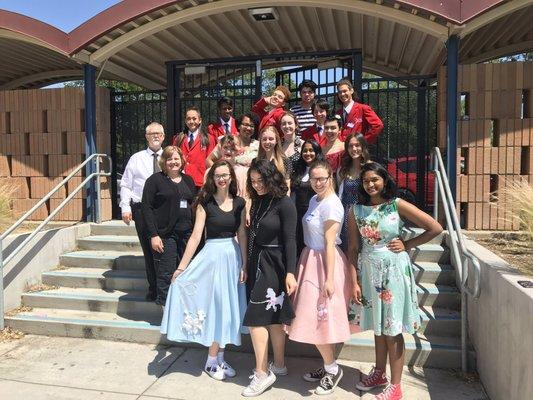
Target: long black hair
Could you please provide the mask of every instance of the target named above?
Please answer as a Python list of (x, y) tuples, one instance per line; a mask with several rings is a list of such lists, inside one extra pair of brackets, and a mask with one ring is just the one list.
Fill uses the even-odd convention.
[(294, 168), (293, 176), (292, 174), (291, 179), (291, 187), (299, 186), (308, 166), (304, 160), (302, 156), (303, 151), (305, 144), (310, 144), (312, 147), (315, 154), (315, 159), (312, 161), (324, 161), (325, 159), (321, 148), (319, 144), (315, 140), (311, 139), (306, 139), (303, 143), (301, 147), (300, 156)]
[(394, 180), (385, 168), (380, 164), (376, 162), (370, 162), (363, 165), (361, 169), (361, 179), (359, 182), (357, 189), (358, 194), (357, 199), (359, 204), (370, 205), (370, 198), (369, 194), (365, 190), (363, 184), (365, 173), (370, 172), (374, 172), (384, 180), (383, 188), (380, 194), (383, 199), (388, 201), (392, 199), (397, 196), (397, 186)]
[(275, 198), (281, 198), (287, 195), (288, 189), (284, 175), (277, 169), (274, 163), (265, 159), (254, 158), (252, 161), (247, 174), (247, 192), (252, 200), (258, 197), (257, 193), (251, 183), (251, 172), (257, 172), (261, 177), (267, 193)]

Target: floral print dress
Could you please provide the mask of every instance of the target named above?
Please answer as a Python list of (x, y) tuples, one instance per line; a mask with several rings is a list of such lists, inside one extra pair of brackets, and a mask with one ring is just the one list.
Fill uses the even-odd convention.
[(415, 333), (420, 326), (420, 319), (414, 274), (410, 258), (407, 252), (394, 253), (387, 249), (387, 244), (392, 240), (400, 237), (403, 224), (398, 212), (398, 198), (377, 206), (368, 206), (357, 204), (353, 208), (362, 241), (362, 247), (358, 260), (361, 271), (362, 307), (351, 307), (349, 318), (353, 324), (360, 325), (362, 330), (374, 330), (375, 335), (395, 336), (404, 332)]

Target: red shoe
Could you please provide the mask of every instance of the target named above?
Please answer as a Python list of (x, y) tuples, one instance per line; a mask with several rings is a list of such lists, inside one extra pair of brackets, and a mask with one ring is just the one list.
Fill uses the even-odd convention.
[(356, 384), (356, 388), (362, 391), (368, 391), (374, 388), (384, 386), (389, 383), (384, 371), (382, 371), (374, 367), (371, 371), (366, 377)]
[(382, 393), (376, 396), (374, 400), (400, 400), (404, 397), (403, 396), (400, 384), (389, 384)]

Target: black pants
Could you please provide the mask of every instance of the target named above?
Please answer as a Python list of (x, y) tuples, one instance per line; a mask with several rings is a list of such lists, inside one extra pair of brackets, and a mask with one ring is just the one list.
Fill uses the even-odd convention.
[(165, 305), (168, 292), (172, 277), (183, 255), (188, 240), (192, 232), (189, 230), (187, 231), (173, 231), (171, 235), (166, 237), (160, 237), (163, 243), (164, 249), (162, 253), (152, 250), (153, 257), (156, 274), (157, 288), (157, 296), (155, 302), (160, 305)]
[(144, 258), (147, 279), (149, 286), (148, 293), (149, 291), (150, 296), (155, 297), (157, 290), (156, 274), (154, 266), (154, 262), (151, 247), (151, 241), (147, 230), (145, 221), (142, 212), (140, 203), (131, 204), (132, 213), (132, 217), (135, 223), (135, 226), (142, 250)]

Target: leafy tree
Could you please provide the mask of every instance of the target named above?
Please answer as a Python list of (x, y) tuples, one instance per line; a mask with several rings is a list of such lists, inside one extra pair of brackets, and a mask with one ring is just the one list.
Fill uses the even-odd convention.
[[(139, 91), (145, 90), (139, 86), (132, 83), (119, 81), (101, 79), (96, 81), (96, 86), (101, 87), (105, 87), (117, 91), (124, 91), (128, 92)], [(84, 86), (84, 80), (76, 80), (74, 81), (64, 82), (64, 87), (73, 87), (78, 88)]]

